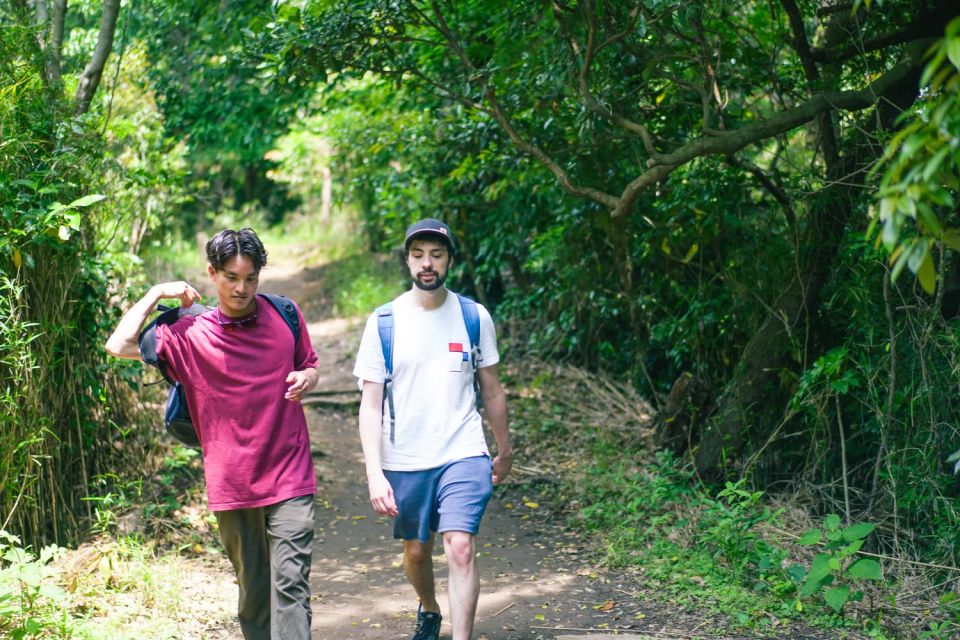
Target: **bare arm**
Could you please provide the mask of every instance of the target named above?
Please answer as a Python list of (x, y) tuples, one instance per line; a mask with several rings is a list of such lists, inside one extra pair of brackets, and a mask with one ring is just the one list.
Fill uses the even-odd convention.
[(486, 410), (487, 417), (497, 445), (497, 454), (493, 462), (493, 483), (498, 484), (509, 474), (512, 466), (513, 452), (507, 424), (507, 414), (505, 394), (499, 379), (496, 365), (477, 369), (478, 381)]
[(160, 300), (165, 299), (179, 299), (182, 305), (186, 307), (201, 299), (200, 295), (195, 288), (183, 281), (158, 284), (154, 286), (124, 314), (117, 326), (105, 344), (105, 349), (111, 356), (127, 359), (140, 359), (138, 340), (139, 334), (146, 320), (153, 311)]
[(364, 456), (371, 504), (376, 512), (385, 515), (397, 516), (398, 512), (392, 488), (383, 472), (381, 464), (381, 439), (382, 407), (384, 384), (364, 380), (359, 413), (359, 429), (362, 449)]

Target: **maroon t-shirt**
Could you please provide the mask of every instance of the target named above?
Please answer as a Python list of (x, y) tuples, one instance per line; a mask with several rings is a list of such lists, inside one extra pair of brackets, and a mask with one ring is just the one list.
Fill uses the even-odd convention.
[(195, 317), (185, 317), (170, 325), (157, 325), (157, 354), (168, 366), (173, 377), (183, 384), (191, 414), (201, 443), (209, 506), (214, 511), (265, 506), (292, 498), (315, 493), (316, 485), (304, 412), (301, 404), (283, 398), (287, 388), (286, 377), (291, 371), (317, 367), (318, 360), (299, 309), (301, 328), (299, 343), (295, 344), (292, 331), (269, 302), (258, 296), (256, 321), (236, 326), (221, 326), (216, 309)]

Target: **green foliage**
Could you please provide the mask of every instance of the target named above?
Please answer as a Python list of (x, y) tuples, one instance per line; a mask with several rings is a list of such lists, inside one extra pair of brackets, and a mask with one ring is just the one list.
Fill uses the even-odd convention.
[(745, 478), (735, 483), (729, 481), (713, 500), (707, 501), (704, 522), (709, 538), (707, 544), (717, 548), (718, 556), (723, 558), (738, 577), (755, 569), (760, 579), (772, 572), (777, 572), (784, 555), (783, 551), (764, 541), (759, 532), (759, 525), (778, 523), (782, 511), (773, 511), (762, 502), (764, 491), (749, 491), (743, 488), (746, 483)]
[(875, 529), (875, 525), (868, 523), (859, 523), (846, 527), (841, 527), (841, 518), (834, 513), (824, 517), (822, 528), (805, 531), (797, 543), (801, 545), (823, 545), (825, 550), (816, 554), (805, 574), (799, 597), (811, 597), (820, 594), (825, 602), (839, 615), (849, 600), (861, 601), (864, 593), (856, 588), (863, 580), (881, 580), (883, 576), (880, 563), (873, 558), (863, 557), (856, 558), (868, 535)]
[(67, 611), (69, 596), (67, 592), (52, 582), (50, 564), (62, 556), (66, 550), (55, 545), (46, 546), (37, 555), (22, 547), (20, 539), (0, 529), (0, 629), (6, 637), (15, 640), (24, 640), (44, 638), (67, 638), (71, 636), (72, 626)]
[(890, 253), (889, 260), (894, 281), (906, 266), (914, 273), (927, 293), (933, 293), (936, 287), (936, 274), (932, 250), (936, 242), (942, 242), (954, 249), (960, 249), (960, 234), (952, 217), (960, 184), (960, 35), (960, 18), (954, 18), (946, 27), (945, 36), (931, 47), (921, 82), (925, 90), (924, 97), (904, 118), (905, 124), (888, 143), (882, 164), (883, 170), (879, 193), (879, 211), (871, 227), (870, 233), (879, 224), (883, 228), (877, 239)]
[(939, 599), (939, 608), (943, 616), (942, 619), (929, 622), (927, 629), (918, 634), (917, 640), (945, 640), (956, 636), (960, 628), (960, 596), (955, 592), (949, 592), (942, 595)]
[[(93, 111), (77, 118), (59, 86), (48, 86), (33, 27), (23, 27), (22, 16), (12, 14), (0, 7), (0, 60), (0, 120), (4, 149), (0, 162), (0, 403), (0, 508), (6, 528), (31, 547), (70, 540), (87, 532), (95, 516), (90, 499), (97, 490), (90, 479), (108, 473), (125, 474), (136, 468), (140, 473), (151, 439), (131, 434), (138, 415), (129, 398), (130, 368), (109, 369), (101, 346), (116, 320), (115, 312), (106, 311), (113, 287), (125, 286), (133, 261), (113, 249), (124, 244), (131, 226), (125, 210), (134, 176), (145, 186), (155, 178), (148, 159), (154, 140), (148, 127), (130, 127), (133, 118), (150, 110), (114, 86), (116, 124), (130, 136), (115, 135), (96, 104)], [(86, 44), (67, 38), (63, 79), (70, 85), (72, 69), (80, 70), (89, 54)], [(71, 33), (83, 41), (89, 17), (81, 11), (71, 15)]]
[(339, 285), (334, 298), (334, 314), (345, 317), (369, 314), (372, 310), (397, 296), (404, 289), (399, 286), (395, 268), (386, 267), (366, 256), (358, 256), (352, 259), (336, 262), (336, 268), (328, 272), (331, 276), (339, 274)]

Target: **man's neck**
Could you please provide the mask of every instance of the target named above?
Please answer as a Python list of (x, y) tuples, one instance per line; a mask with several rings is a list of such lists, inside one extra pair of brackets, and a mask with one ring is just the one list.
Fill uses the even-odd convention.
[(218, 312), (223, 316), (231, 318), (241, 318), (250, 314), (257, 310), (256, 294), (254, 295), (248, 307), (239, 312), (227, 308), (218, 302)]
[(430, 291), (426, 291), (413, 286), (411, 291), (413, 298), (417, 305), (426, 310), (434, 310), (440, 308), (446, 300), (448, 291), (446, 287), (442, 286), (435, 290)]

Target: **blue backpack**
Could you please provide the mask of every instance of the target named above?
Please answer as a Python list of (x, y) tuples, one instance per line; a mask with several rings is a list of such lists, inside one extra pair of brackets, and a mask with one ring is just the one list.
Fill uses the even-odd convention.
[[(384, 385), (384, 403), (389, 407), (390, 423), (390, 442), (394, 444), (395, 436), (395, 412), (392, 392), (393, 374), (393, 351), (394, 321), (392, 309), (392, 303), (387, 303), (376, 309), (379, 335), (385, 364), (386, 374)], [(473, 385), (478, 406), (481, 400), (476, 374), (481, 353), (479, 345), (480, 333), (480, 322), (476, 302), (469, 298), (450, 292), (459, 302), (470, 343), (470, 358), (474, 375)]]
[[(197, 304), (187, 307), (169, 307), (158, 305), (157, 310), (161, 312), (141, 331), (138, 340), (141, 357), (144, 362), (157, 368), (168, 385), (168, 396), (165, 408), (164, 422), (167, 432), (182, 444), (192, 447), (199, 447), (200, 443), (191, 417), (182, 385), (171, 377), (166, 366), (159, 358), (156, 352), (156, 326), (161, 325), (169, 325), (186, 316), (197, 316), (212, 309), (208, 306)], [(301, 327), (295, 305), (291, 300), (283, 296), (272, 294), (261, 294), (279, 313), (293, 334), (295, 345), (299, 340)]]

